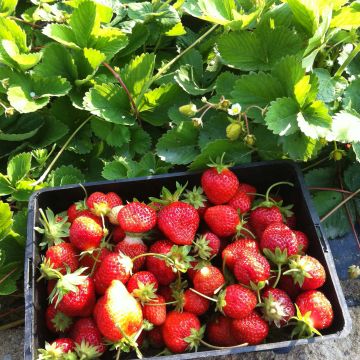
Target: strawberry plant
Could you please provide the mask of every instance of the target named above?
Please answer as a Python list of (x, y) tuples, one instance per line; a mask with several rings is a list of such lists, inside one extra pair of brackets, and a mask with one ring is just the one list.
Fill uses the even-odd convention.
[(39, 188), (106, 179), (153, 175), (181, 169), (198, 170), (225, 153), (224, 161), (236, 164), (262, 160), (291, 159), (302, 165), (315, 204), (329, 238), (341, 236), (351, 230), (360, 212), (359, 194), (360, 146), (360, 45), (359, 40), (360, 6), (358, 1), (250, 0), (176, 0), (172, 1), (54, 0), (0, 1), (0, 201), (0, 295), (6, 295), (16, 291), (16, 281), (21, 277), (26, 230), (27, 202), (31, 194)]

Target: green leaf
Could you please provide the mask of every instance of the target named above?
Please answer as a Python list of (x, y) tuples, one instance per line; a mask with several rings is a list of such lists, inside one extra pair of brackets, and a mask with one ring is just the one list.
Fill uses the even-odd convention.
[(102, 173), (102, 175), (105, 179), (110, 180), (115, 180), (127, 177), (128, 169), (127, 163), (126, 163), (125, 159), (121, 158), (117, 160), (107, 163), (104, 167)]
[(219, 96), (223, 96), (227, 99), (231, 101), (232, 101), (232, 97), (231, 93), (233, 88), (234, 88), (236, 80), (240, 79), (239, 78), (238, 76), (232, 73), (227, 71), (222, 73), (217, 77), (215, 86), (216, 92)]
[(344, 143), (360, 142), (360, 116), (345, 111), (341, 111), (333, 116), (331, 129), (328, 133), (326, 137), (327, 141), (338, 141)]
[(297, 122), (297, 115), (299, 111), (298, 103), (291, 98), (280, 98), (275, 101), (271, 102), (270, 106), (266, 114), (265, 118), (265, 122), (269, 130), (271, 130), (275, 134), (282, 136), (290, 135), (296, 133), (299, 129)]
[[(357, 161), (360, 162), (360, 142), (357, 142), (352, 144), (352, 148), (355, 154), (356, 158)], [(0, 187), (1, 189), (1, 184)]]
[(335, 186), (335, 182), (334, 179), (336, 179), (336, 169), (333, 167), (326, 167), (322, 168), (318, 168), (308, 171), (305, 175), (305, 181), (307, 186), (310, 187), (330, 187)]
[(61, 24), (49, 24), (42, 30), (43, 34), (56, 41), (63, 45), (64, 45), (73, 49), (79, 49), (79, 47), (76, 43), (76, 37), (72, 30), (69, 26)]
[(67, 165), (69, 166), (63, 166), (59, 167), (51, 172), (49, 175), (47, 180), (50, 186), (54, 187), (55, 186), (60, 186), (70, 184), (74, 184), (83, 183), (85, 180), (84, 176), (81, 171), (77, 168), (71, 165)]
[(312, 158), (316, 154), (317, 150), (317, 141), (306, 136), (299, 132), (294, 134), (285, 137), (281, 137), (279, 140), (283, 147), (284, 153), (288, 154), (291, 159), (294, 160), (306, 161)]
[(346, 88), (345, 92), (344, 101), (344, 105), (350, 107), (360, 113), (360, 78), (358, 78), (350, 83), (350, 85)]
[(26, 34), (24, 30), (14, 21), (3, 17), (0, 17), (0, 39), (5, 40), (9, 40), (15, 42), (15, 43), (21, 52), (28, 52), (28, 48), (26, 44)]
[(145, 43), (148, 39), (149, 35), (149, 30), (147, 26), (141, 23), (135, 23), (134, 21), (130, 34), (127, 34), (127, 37), (128, 41), (125, 47), (118, 52), (118, 56), (124, 57), (129, 55), (135, 53), (135, 51), (145, 44)]
[(360, 187), (360, 176), (359, 178), (360, 170), (360, 163), (356, 163), (351, 165), (344, 171), (344, 181), (346, 186), (349, 190), (353, 192), (357, 191)]
[(99, 67), (106, 58), (105, 54), (104, 54), (98, 50), (90, 48), (85, 48), (75, 54), (76, 64), (78, 71), (78, 77), (81, 79), (76, 80), (75, 83), (78, 87), (88, 82), (95, 74)]
[(319, 12), (317, 8), (317, 1), (307, 0), (286, 0), (292, 11), (295, 19), (310, 35), (314, 34), (319, 24)]
[(262, 160), (272, 160), (282, 158), (283, 154), (281, 146), (279, 146), (278, 141), (278, 136), (275, 135), (264, 126), (258, 125), (253, 128), (252, 132), (255, 136), (256, 140), (256, 149), (258, 154)]
[(318, 100), (312, 103), (305, 109), (298, 113), (297, 120), (299, 127), (303, 133), (311, 138), (316, 139), (326, 136), (330, 128), (332, 123), (332, 119), (328, 112), (328, 109), (322, 101)]
[(11, 14), (15, 11), (16, 6), (18, 2), (18, 0), (1, 0), (0, 3), (0, 17), (5, 17)]
[(120, 147), (130, 142), (130, 132), (129, 127), (110, 123), (97, 119), (91, 119), (91, 127), (96, 136), (105, 141), (109, 146)]
[(233, 11), (236, 10), (236, 5), (234, 0), (201, 0), (197, 2), (202, 14), (201, 18), (204, 20), (209, 21), (220, 24), (225, 25), (229, 23), (229, 20), (233, 20)]
[[(14, 236), (17, 242), (21, 247), (25, 246), (27, 235), (27, 213), (28, 215), (27, 209), (24, 209), (20, 211), (17, 211), (13, 218), (14, 220), (13, 227), (12, 229), (14, 233)], [(13, 245), (13, 243), (10, 244)]]
[(92, 141), (92, 131), (90, 125), (91, 124), (86, 124), (76, 135), (72, 140), (68, 146), (67, 150), (75, 152), (77, 154), (89, 154), (91, 150), (92, 150), (94, 145)]
[(349, 6), (341, 8), (333, 17), (330, 26), (332, 28), (343, 29), (347, 30), (356, 29), (360, 26), (360, 7), (359, 3), (355, 1)]
[(72, 81), (77, 78), (77, 69), (70, 53), (67, 49), (59, 44), (55, 43), (51, 43), (45, 47), (41, 63), (35, 67), (35, 73), (40, 76), (49, 76), (49, 74), (62, 77)]
[(195, 157), (189, 167), (190, 170), (197, 170), (206, 168), (207, 164), (212, 160), (210, 159), (216, 159), (220, 154), (225, 153), (225, 162), (232, 162), (235, 164), (246, 163), (251, 161), (251, 152), (253, 152), (240, 141), (233, 142), (226, 139), (219, 139), (210, 143), (202, 149), (201, 154)]
[(189, 122), (184, 122), (175, 128), (171, 129), (160, 138), (156, 146), (157, 155), (164, 161), (173, 164), (181, 165), (190, 163), (194, 157), (198, 155), (199, 151), (196, 145), (197, 143), (198, 129), (194, 127), (191, 121), (187, 121)]
[(31, 168), (31, 153), (22, 153), (12, 157), (7, 166), (7, 172), (10, 182), (14, 185), (19, 181), (23, 179), (29, 172)]
[(199, 141), (199, 146), (202, 150), (210, 143), (219, 139), (226, 139), (226, 128), (229, 124), (229, 121), (225, 113), (220, 113), (211, 117), (207, 120), (205, 120), (202, 128), (200, 128)]
[(116, 124), (131, 125), (135, 123), (135, 118), (129, 114), (130, 107), (129, 104), (129, 100), (124, 90), (120, 86), (110, 83), (104, 83), (100, 84), (97, 84), (86, 93), (84, 98), (83, 105), (86, 110), (97, 116), (101, 117), (105, 120)]
[[(225, 64), (231, 67), (246, 71), (257, 70), (270, 70), (276, 62), (286, 55), (292, 55), (298, 53), (301, 48), (301, 40), (294, 32), (286, 28), (280, 27), (273, 29), (265, 27), (261, 27), (252, 32), (243, 31), (226, 34), (219, 38), (218, 43), (219, 52)], [(242, 44), (240, 48), (238, 44)]]
[(22, 262), (13, 262), (15, 263), (10, 263), (0, 268), (0, 295), (4, 296), (9, 295), (17, 290), (16, 282), (21, 276), (23, 272), (23, 267), (21, 263)]
[(4, 196), (12, 194), (12, 193), (14, 190), (11, 183), (8, 178), (9, 177), (6, 177), (2, 174), (0, 172), (0, 196)]
[(146, 153), (150, 150), (151, 146), (151, 138), (149, 134), (144, 130), (141, 128), (132, 128), (131, 131), (131, 139), (129, 144), (131, 152), (136, 153), (142, 155)]
[(320, 100), (326, 103), (334, 102), (339, 96), (341, 96), (347, 84), (346, 80), (343, 78), (336, 78), (338, 79), (332, 77), (327, 69), (319, 68), (313, 70), (318, 79), (319, 83), (319, 89), (317, 97)]
[(0, 201), (0, 241), (6, 237), (10, 232), (13, 224), (12, 213), (9, 204)]

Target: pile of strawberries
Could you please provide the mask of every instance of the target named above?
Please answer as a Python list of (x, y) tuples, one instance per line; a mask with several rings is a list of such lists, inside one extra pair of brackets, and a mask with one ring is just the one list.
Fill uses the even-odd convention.
[(44, 212), (40, 210), (42, 227), (36, 228), (42, 235), (41, 247), (46, 250), (40, 267), (41, 277), (46, 279), (49, 302), (45, 315), (49, 341), (44, 348), (38, 350), (38, 359), (97, 359), (107, 350), (126, 351), (135, 350), (139, 358), (144, 348), (159, 349), (159, 353), (180, 353), (197, 349), (199, 345), (214, 349), (259, 344), (265, 341), (278, 341), (280, 336), (287, 338), (309, 337), (330, 326), (333, 320), (332, 305), (319, 289), (325, 283), (326, 274), (321, 262), (305, 253), (310, 245), (306, 234), (295, 229), (296, 217), (274, 191), (278, 185), (290, 187), (291, 183), (278, 183), (271, 186), (265, 195), (257, 194), (257, 189), (248, 184), (240, 183), (236, 175), (225, 165), (219, 163), (213, 165), (202, 174), (200, 187), (196, 187), (191, 191), (177, 183), (174, 195), (164, 187), (160, 199), (150, 198), (148, 203), (127, 199), (126, 204), (117, 193), (94, 192), (81, 201), (73, 204), (63, 213), (56, 215), (49, 209)]

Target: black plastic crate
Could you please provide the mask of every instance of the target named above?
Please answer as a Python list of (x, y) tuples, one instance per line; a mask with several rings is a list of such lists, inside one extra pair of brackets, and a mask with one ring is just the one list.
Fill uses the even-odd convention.
[[(294, 346), (334, 339), (347, 336), (351, 329), (351, 320), (335, 268), (329, 245), (323, 234), (318, 216), (313, 206), (300, 169), (295, 163), (288, 161), (272, 161), (255, 163), (239, 166), (233, 168), (240, 181), (250, 183), (256, 186), (259, 192), (264, 192), (269, 185), (281, 181), (289, 181), (294, 183), (294, 187), (285, 186), (279, 187), (281, 195), (287, 203), (293, 203), (295, 212), (297, 217), (298, 229), (303, 231), (308, 235), (310, 242), (308, 253), (318, 259), (324, 266), (327, 276), (327, 281), (321, 289), (332, 303), (334, 314), (334, 320), (332, 326), (322, 332), (323, 336), (318, 336), (308, 339), (286, 341), (222, 350), (210, 350), (206, 348), (200, 348), (198, 352), (187, 353), (162, 357), (162, 359), (189, 359), (233, 354), (246, 352), (272, 350), (280, 353), (289, 351)], [(28, 228), (25, 262), (25, 335), (24, 360), (35, 360), (37, 355), (37, 348), (44, 346), (44, 342), (48, 335), (44, 319), (44, 311), (46, 307), (46, 291), (44, 282), (35, 282), (39, 275), (40, 253), (38, 245), (40, 237), (33, 227), (39, 226), (39, 208), (45, 208), (49, 207), (55, 212), (63, 211), (72, 203), (84, 197), (84, 191), (78, 184), (41, 190), (33, 194), (29, 203)], [(177, 181), (183, 184), (187, 181), (189, 187), (200, 184), (201, 172), (190, 173), (186, 172), (114, 181), (95, 182), (83, 184), (88, 193), (96, 191), (108, 192), (113, 191), (119, 193), (124, 200), (135, 197), (141, 200), (145, 199), (149, 196), (158, 196), (163, 185), (173, 190)], [(146, 356), (152, 359), (157, 352), (150, 351)], [(130, 354), (126, 357), (135, 357)]]

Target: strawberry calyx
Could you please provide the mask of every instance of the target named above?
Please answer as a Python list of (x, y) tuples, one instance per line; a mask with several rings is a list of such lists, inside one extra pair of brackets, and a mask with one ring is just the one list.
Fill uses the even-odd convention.
[(92, 345), (84, 340), (82, 340), (80, 344), (76, 344), (75, 350), (79, 360), (83, 360), (98, 359), (102, 354), (101, 350), (99, 352), (98, 346)]
[(322, 336), (322, 335), (317, 329), (313, 327), (313, 323), (311, 319), (311, 311), (306, 312), (303, 316), (300, 310), (297, 305), (298, 304), (295, 304), (296, 312), (296, 316), (293, 317), (289, 320), (294, 320), (297, 322), (296, 325), (291, 334), (291, 338), (297, 337), (298, 338), (309, 338), (316, 334), (320, 336)]
[(295, 284), (299, 284), (300, 288), (303, 285), (305, 278), (312, 278), (311, 274), (307, 271), (311, 269), (309, 269), (309, 265), (311, 268), (311, 265), (307, 260), (306, 256), (296, 255), (292, 256), (289, 260), (289, 270), (288, 270), (283, 274), (286, 275), (291, 275)]
[(146, 319), (143, 319), (142, 326), (144, 331), (152, 331), (150, 330), (154, 329), (154, 325)]
[(60, 311), (57, 311), (57, 312), (52, 320), (51, 318), (51, 323), (52, 323), (54, 327), (57, 332), (63, 332), (68, 329), (69, 329), (73, 322), (73, 319)]
[(194, 251), (199, 258), (208, 262), (211, 258), (212, 249), (209, 245), (210, 241), (206, 239), (206, 235), (199, 235), (193, 242), (194, 247)]
[(44, 278), (47, 280), (55, 279), (59, 279), (62, 275), (60, 271), (59, 270), (54, 268), (52, 263), (50, 259), (44, 258), (43, 262), (41, 264), (39, 269), (41, 273), (41, 275), (38, 279), (37, 281), (39, 281)]
[(196, 187), (195, 185), (193, 189), (194, 190), (187, 190), (185, 194), (183, 194), (183, 202), (187, 203), (191, 205), (197, 210), (205, 206), (207, 201), (207, 197), (204, 194), (204, 192), (201, 186)]
[(360, 275), (360, 267), (357, 265), (352, 265), (348, 267), (348, 275), (350, 279), (355, 279), (359, 277)]
[(230, 163), (226, 164), (223, 163), (225, 155), (225, 151), (221, 156), (222, 157), (217, 157), (215, 161), (214, 162), (211, 158), (210, 161), (210, 163), (206, 165), (210, 168), (215, 168), (219, 175), (220, 173), (221, 175), (222, 171), (223, 171), (234, 165), (234, 163)]
[(62, 239), (69, 236), (70, 223), (68, 222), (68, 218), (66, 215), (62, 216), (55, 215), (51, 209), (47, 208), (45, 212), (41, 209), (38, 210), (41, 216), (39, 221), (43, 227), (35, 227), (36, 231), (43, 235), (42, 242), (39, 244), (42, 249), (46, 248), (48, 246), (57, 245), (65, 241)]
[(273, 322), (279, 329), (281, 326), (281, 322), (284, 322), (285, 320), (289, 315), (286, 311), (286, 306), (280, 301), (282, 300), (275, 300), (271, 293), (269, 296), (263, 298), (263, 302), (259, 305), (262, 309), (264, 319), (270, 323), (272, 323)]
[(245, 232), (250, 235), (253, 239), (256, 239), (255, 235), (245, 226), (247, 224), (247, 220), (242, 216), (240, 216), (240, 220), (237, 226), (236, 227), (236, 233), (234, 237), (236, 239), (242, 238), (246, 238), (249, 236), (245, 236), (244, 232)]
[(191, 333), (189, 337), (184, 338), (184, 341), (188, 343), (187, 351), (188, 350), (190, 351), (194, 349), (195, 351), (196, 352), (200, 344), (205, 332), (205, 326), (203, 326), (198, 330), (194, 328), (191, 328)]
[(154, 203), (162, 205), (168, 205), (175, 202), (179, 201), (180, 198), (186, 188), (188, 183), (187, 182), (182, 186), (180, 183), (176, 182), (176, 191), (172, 194), (166, 187), (162, 187), (160, 198), (150, 197), (149, 196), (149, 200), (153, 203)]
[(278, 247), (276, 247), (274, 252), (273, 252), (267, 248), (264, 248), (263, 251), (264, 255), (272, 262), (277, 265), (277, 276), (275, 281), (273, 285), (273, 288), (277, 288), (276, 287), (280, 279), (282, 272), (282, 267), (283, 265), (288, 263), (289, 260), (286, 247), (283, 251)]
[(77, 360), (78, 358), (75, 352), (71, 351), (65, 352), (64, 351), (61, 346), (58, 346), (55, 341), (52, 345), (51, 343), (45, 342), (45, 348), (43, 349), (38, 349), (39, 355), (37, 359), (38, 360), (56, 360), (60, 359), (69, 360)]
[(154, 299), (156, 299), (157, 295), (156, 294), (156, 285), (153, 283), (144, 283), (138, 280), (137, 282), (138, 288), (132, 291), (132, 295), (143, 305), (148, 302)]
[(144, 357), (139, 349), (139, 346), (137, 342), (137, 340), (143, 330), (143, 325), (138, 331), (138, 332), (131, 336), (126, 335), (119, 325), (116, 325), (117, 329), (119, 330), (122, 335), (122, 337), (119, 341), (108, 344), (112, 345), (111, 349), (116, 349), (117, 351), (116, 359), (120, 359), (120, 352), (122, 351), (127, 353), (133, 350), (135, 351), (138, 358), (141, 359)]
[(195, 260), (195, 258), (189, 255), (191, 250), (192, 250), (192, 247), (188, 245), (183, 246), (173, 245), (170, 250), (170, 251), (167, 255), (171, 261), (171, 265), (174, 270), (179, 272), (186, 273), (189, 268), (191, 268), (191, 262)]

